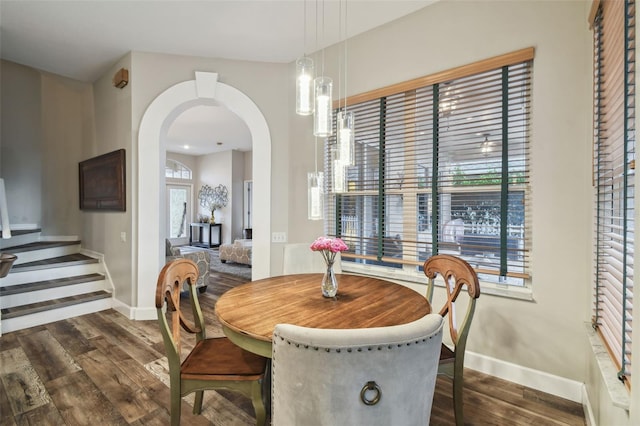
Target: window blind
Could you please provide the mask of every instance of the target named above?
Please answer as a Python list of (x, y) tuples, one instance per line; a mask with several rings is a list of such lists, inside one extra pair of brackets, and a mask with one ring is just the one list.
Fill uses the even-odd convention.
[(596, 232), (595, 251), (596, 263), (594, 294), (595, 303), (593, 323), (605, 341), (619, 368), (618, 376), (623, 380), (629, 376), (631, 369), (631, 354), (634, 258), (634, 210), (635, 196), (633, 176), (635, 172), (635, 7), (634, 1), (603, 1), (597, 4), (593, 22), (594, 58), (594, 116), (593, 173), (596, 192), (595, 221)]
[(328, 177), (327, 218), (327, 234), (343, 237), (351, 249), (342, 254), (343, 264), (350, 262), (385, 268), (402, 268), (415, 272), (429, 256), (438, 253), (454, 253), (468, 260), (485, 279), (521, 286), (529, 274), (529, 235), (526, 209), (529, 191), (528, 154), (531, 71), (533, 50), (527, 50), (527, 56), (505, 55), (503, 64), (495, 58), (488, 60), (493, 66), (464, 67), (464, 72), (453, 71), (439, 74), (450, 79), (439, 81), (424, 77), (411, 84), (400, 83), (398, 92), (385, 88), (381, 97), (357, 96), (358, 101), (347, 108), (355, 114), (355, 134), (354, 165), (344, 168), (335, 161), (335, 137), (327, 139), (325, 147), (325, 172)]

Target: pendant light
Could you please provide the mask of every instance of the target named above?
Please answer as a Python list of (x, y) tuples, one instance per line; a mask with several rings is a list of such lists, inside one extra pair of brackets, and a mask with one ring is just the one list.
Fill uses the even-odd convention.
[(308, 191), (308, 220), (322, 220), (324, 217), (324, 181), (323, 172), (318, 172), (317, 167), (317, 137), (315, 140), (315, 172), (309, 172), (307, 185)]
[(314, 111), (314, 64), (311, 58), (305, 56), (296, 60), (296, 72), (297, 76), (296, 81), (296, 114), (305, 116), (312, 115)]
[[(322, 76), (316, 77), (314, 81), (315, 99), (314, 124), (314, 135), (318, 137), (328, 137), (333, 134), (332, 117), (332, 102), (333, 81), (331, 78), (324, 75), (324, 47), (322, 50)], [(322, 38), (324, 43), (324, 0), (322, 6)]]
[[(303, 57), (298, 59), (296, 62), (296, 114), (306, 116), (314, 114), (314, 63), (312, 59), (303, 54)], [(306, 54), (306, 14), (306, 0), (304, 0), (304, 22), (303, 26), (304, 36), (304, 49)]]
[(345, 175), (345, 170), (346, 168), (339, 159), (335, 159), (333, 163), (333, 193), (341, 193), (345, 192), (346, 183), (345, 180), (346, 176)]
[(318, 137), (327, 137), (332, 135), (333, 126), (332, 125), (332, 98), (333, 82), (331, 78), (324, 76), (315, 78), (315, 102), (314, 125), (314, 135)]
[[(347, 12), (347, 0), (344, 0), (344, 76), (344, 108), (337, 114), (338, 142), (339, 157), (344, 166), (350, 166), (354, 164), (353, 152), (354, 148), (355, 118), (353, 112), (347, 110), (347, 43), (348, 45), (347, 21), (348, 17)], [(339, 7), (342, 8), (342, 0)], [(342, 17), (342, 9), (341, 14)]]
[(354, 142), (354, 112), (342, 110), (337, 114), (338, 138), (338, 150), (339, 160), (342, 162), (343, 166), (351, 166), (354, 162), (353, 156)]
[[(334, 192), (339, 193), (346, 192), (347, 180), (347, 167), (354, 165), (354, 150), (355, 118), (353, 112), (347, 110), (347, 41), (348, 37), (347, 30), (347, 6), (345, 0), (344, 13), (344, 97), (344, 107), (337, 113), (337, 126), (338, 130), (337, 137), (337, 144), (333, 170), (333, 188)], [(340, 17), (342, 20), (342, 0), (340, 3)]]
[(324, 209), (323, 194), (323, 172), (308, 172), (308, 220), (322, 220), (324, 216), (323, 213)]

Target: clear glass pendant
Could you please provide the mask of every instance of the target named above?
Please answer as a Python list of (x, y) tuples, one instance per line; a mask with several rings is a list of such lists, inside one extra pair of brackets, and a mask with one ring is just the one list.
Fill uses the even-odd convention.
[(296, 62), (296, 114), (306, 116), (314, 114), (314, 64), (312, 58), (306, 57), (299, 58)]
[(345, 192), (345, 167), (340, 160), (334, 160), (333, 165), (334, 163), (333, 174), (333, 191), (336, 193), (340, 193)]
[(308, 220), (322, 220), (323, 218), (324, 205), (323, 192), (323, 172), (308, 172)]
[(337, 115), (338, 137), (338, 156), (343, 166), (351, 166), (354, 162), (353, 156), (354, 144), (354, 114), (350, 111), (340, 111)]
[(333, 130), (332, 121), (332, 79), (328, 77), (317, 77), (314, 82), (315, 92), (314, 132), (314, 135), (320, 137), (327, 137), (331, 135)]

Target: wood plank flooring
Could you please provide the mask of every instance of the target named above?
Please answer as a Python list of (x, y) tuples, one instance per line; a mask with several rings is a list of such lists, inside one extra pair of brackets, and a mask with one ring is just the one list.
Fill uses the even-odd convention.
[[(170, 420), (168, 408), (170, 398), (162, 338), (156, 321), (132, 321), (112, 310), (101, 312), (6, 334), (0, 337), (0, 425), (168, 425)], [(582, 405), (470, 370), (465, 370), (465, 423), (472, 425), (585, 425)], [(248, 399), (235, 393), (207, 391), (201, 416), (192, 415), (193, 395), (183, 398), (182, 409), (182, 424), (231, 426), (256, 424), (252, 406)], [(214, 315), (214, 305), (220, 293), (243, 282), (241, 278), (213, 272), (208, 290), (199, 297), (206, 318), (208, 336), (223, 335)], [(445, 378), (438, 378), (431, 417), (431, 425), (453, 425), (451, 382)], [(193, 343), (184, 341), (182, 351), (188, 351)]]

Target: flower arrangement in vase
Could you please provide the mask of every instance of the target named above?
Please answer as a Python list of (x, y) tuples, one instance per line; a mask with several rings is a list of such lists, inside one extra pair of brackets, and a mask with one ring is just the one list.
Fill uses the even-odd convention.
[(321, 253), (326, 265), (326, 271), (323, 277), (321, 288), (323, 296), (332, 298), (336, 296), (338, 288), (338, 283), (333, 268), (335, 258), (337, 253), (348, 250), (348, 247), (341, 238), (332, 238), (323, 236), (317, 238), (310, 247), (312, 251), (317, 251)]

